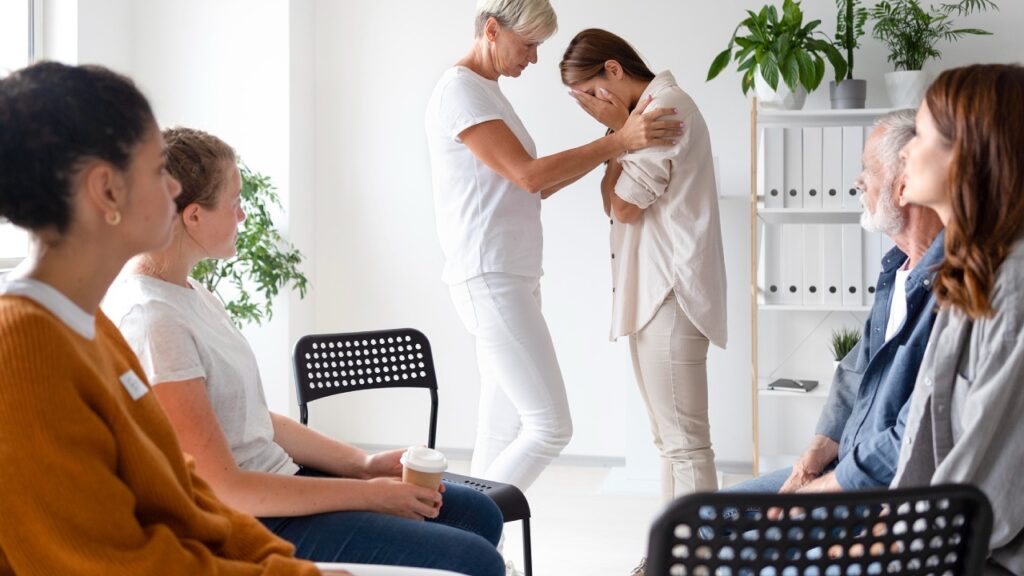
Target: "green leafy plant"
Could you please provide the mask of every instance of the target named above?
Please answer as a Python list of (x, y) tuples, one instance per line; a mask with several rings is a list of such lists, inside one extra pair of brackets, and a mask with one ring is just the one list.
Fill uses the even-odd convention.
[(837, 29), (835, 39), (835, 46), (846, 53), (845, 60), (847, 64), (846, 79), (852, 79), (854, 66), (854, 50), (860, 47), (859, 40), (865, 33), (864, 27), (869, 15), (868, 9), (862, 5), (860, 0), (836, 0), (838, 12), (837, 17)]
[(987, 31), (975, 28), (955, 28), (953, 16), (964, 16), (991, 8), (998, 10), (998, 6), (991, 0), (963, 0), (932, 5), (927, 10), (922, 7), (919, 0), (895, 0), (878, 2), (870, 12), (873, 23), (873, 36), (883, 42), (889, 50), (888, 61), (894, 65), (895, 70), (921, 70), (927, 60), (941, 57), (941, 52), (935, 47), (939, 41), (954, 42), (968, 35), (991, 35)]
[[(240, 163), (242, 182), (241, 199), (246, 218), (239, 231), (236, 256), (226, 260), (207, 259), (199, 263), (191, 272), (191, 276), (220, 298), (236, 326), (252, 323), (259, 325), (272, 318), (272, 299), (286, 286), (299, 291), (300, 297), (305, 297), (309, 281), (299, 268), (303, 258), (302, 254), (281, 237), (274, 224), (269, 211), (271, 206), (281, 206), (275, 187), (267, 176), (251, 171), (244, 163)], [(225, 284), (233, 288), (228, 295), (221, 289)]]
[(842, 328), (833, 330), (829, 347), (834, 359), (840, 361), (854, 348), (861, 339), (861, 332), (855, 328)]
[[(772, 90), (777, 90), (780, 78), (794, 92), (800, 84), (811, 92), (820, 85), (825, 73), (825, 58), (830, 62), (836, 73), (837, 81), (846, 75), (847, 65), (841, 53), (824, 33), (817, 29), (821, 22), (817, 19), (804, 24), (800, 1), (784, 0), (781, 20), (775, 5), (766, 5), (757, 13), (747, 10), (748, 17), (735, 28), (727, 48), (716, 56), (711, 65), (707, 77), (708, 81), (718, 76), (731, 60), (735, 60), (738, 71), (742, 72), (741, 87), (745, 95), (753, 87), (755, 74), (760, 74)], [(746, 29), (746, 35), (739, 35), (741, 29)]]

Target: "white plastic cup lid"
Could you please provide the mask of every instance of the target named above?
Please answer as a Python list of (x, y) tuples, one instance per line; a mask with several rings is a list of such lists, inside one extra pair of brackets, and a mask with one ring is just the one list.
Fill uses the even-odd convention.
[(441, 452), (427, 447), (418, 446), (408, 448), (402, 456), (400, 460), (403, 466), (420, 472), (429, 473), (437, 473), (444, 472), (448, 465), (446, 457)]

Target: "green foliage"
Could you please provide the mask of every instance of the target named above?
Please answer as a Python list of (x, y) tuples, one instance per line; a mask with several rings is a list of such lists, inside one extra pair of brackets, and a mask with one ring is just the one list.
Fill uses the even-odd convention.
[[(817, 29), (821, 22), (817, 19), (804, 24), (800, 1), (784, 0), (781, 20), (775, 5), (766, 5), (757, 13), (747, 10), (748, 16), (735, 29), (726, 49), (717, 55), (710, 67), (707, 77), (708, 81), (718, 76), (728, 65), (731, 60), (735, 60), (738, 70), (742, 73), (741, 85), (744, 95), (753, 87), (755, 74), (759, 73), (773, 90), (777, 90), (780, 79), (793, 91), (801, 84), (810, 92), (820, 85), (825, 73), (825, 58), (829, 61), (836, 73), (837, 80), (846, 75), (847, 63), (840, 52), (824, 33)], [(746, 29), (746, 35), (738, 35), (741, 29)]]
[(861, 334), (858, 329), (854, 328), (850, 329), (846, 328), (841, 328), (833, 331), (831, 337), (830, 350), (835, 360), (840, 362), (857, 344), (861, 338)]
[(874, 23), (873, 36), (885, 43), (889, 51), (888, 59), (896, 70), (920, 70), (927, 60), (941, 57), (941, 52), (935, 47), (939, 41), (954, 42), (967, 35), (991, 35), (987, 31), (974, 28), (955, 28), (952, 16), (964, 16), (991, 8), (998, 10), (998, 6), (991, 0), (961, 0), (953, 3), (945, 2), (937, 6), (931, 4), (926, 11), (921, 5), (919, 0), (894, 0), (878, 2), (871, 11), (871, 17)]
[[(201, 262), (192, 270), (191, 276), (220, 298), (235, 324), (240, 327), (248, 323), (261, 324), (272, 319), (272, 300), (285, 285), (299, 291), (300, 297), (305, 297), (308, 281), (299, 268), (303, 258), (302, 254), (283, 239), (275, 227), (269, 212), (270, 205), (281, 206), (276, 189), (268, 177), (251, 171), (248, 167), (240, 163), (242, 182), (241, 199), (246, 218), (238, 233), (236, 257), (226, 260), (207, 259)], [(217, 288), (226, 283), (233, 288), (233, 299), (229, 299)]]
[(861, 4), (861, 0), (836, 0), (838, 12), (837, 17), (837, 29), (835, 39), (835, 45), (846, 52), (847, 71), (846, 78), (852, 80), (854, 65), (854, 50), (860, 47), (859, 40), (865, 33), (864, 27), (869, 14), (868, 9)]

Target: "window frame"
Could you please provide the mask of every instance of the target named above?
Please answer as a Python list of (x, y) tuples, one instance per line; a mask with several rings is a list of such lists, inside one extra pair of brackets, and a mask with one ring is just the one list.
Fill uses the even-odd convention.
[[(28, 4), (28, 60), (30, 64), (35, 62), (43, 55), (43, 0), (25, 0)], [(28, 254), (24, 254), (16, 257), (0, 257), (0, 273), (6, 272), (18, 265)], [(4, 220), (0, 219), (0, 226), (14, 226)]]

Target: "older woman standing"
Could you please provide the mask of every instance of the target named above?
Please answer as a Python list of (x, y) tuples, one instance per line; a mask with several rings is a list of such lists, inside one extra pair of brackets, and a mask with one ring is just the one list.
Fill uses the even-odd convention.
[(475, 338), (482, 390), (471, 474), (527, 488), (570, 440), (572, 428), (565, 388), (547, 325), (541, 312), (540, 289), (542, 242), (540, 201), (579, 178), (603, 162), (627, 151), (654, 145), (667, 145), (682, 132), (679, 122), (657, 120), (673, 110), (653, 110), (642, 117), (643, 102), (618, 132), (580, 147), (538, 159), (532, 139), (498, 85), (500, 76), (519, 77), (526, 67), (537, 61), (537, 47), (556, 30), (556, 15), (547, 0), (479, 0), (476, 13), (475, 40), (469, 53), (441, 76), (429, 103), (425, 121), (432, 166), (437, 228), (446, 262), (443, 274), (460, 317)]
[(1024, 299), (1024, 113), (1024, 67), (1017, 65), (977, 65), (944, 71), (930, 87), (917, 116), (916, 135), (905, 148), (907, 201), (934, 209), (945, 226), (945, 261), (936, 269), (935, 294), (940, 307), (911, 399), (900, 459), (893, 485), (898, 487), (957, 482), (976, 485), (989, 497), (995, 513), (986, 574), (1024, 574), (1024, 478), (1020, 473), (1024, 455)]

